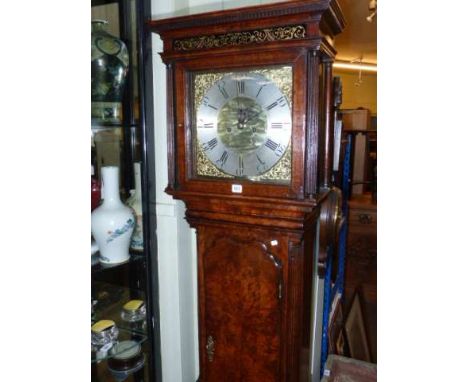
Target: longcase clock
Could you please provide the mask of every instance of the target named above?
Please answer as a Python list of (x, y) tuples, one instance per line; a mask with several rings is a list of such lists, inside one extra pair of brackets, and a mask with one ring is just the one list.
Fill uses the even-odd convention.
[(169, 182), (166, 192), (186, 203), (186, 219), (197, 232), (200, 365), (200, 382), (237, 382), (304, 381), (309, 379), (311, 358), (312, 279), (314, 257), (318, 254), (321, 206), (328, 203), (332, 165), (332, 81), (331, 64), (336, 53), (332, 39), (344, 28), (344, 20), (338, 3), (334, 0), (278, 1), (273, 4), (153, 20), (149, 27), (161, 36), (164, 46), (161, 56), (167, 68)]

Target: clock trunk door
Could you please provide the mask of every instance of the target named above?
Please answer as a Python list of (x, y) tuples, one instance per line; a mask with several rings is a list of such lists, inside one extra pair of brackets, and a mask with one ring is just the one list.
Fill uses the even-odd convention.
[(199, 261), (203, 276), (201, 280), (202, 312), (201, 317), (205, 322), (201, 326), (201, 349), (204, 374), (201, 379), (205, 382), (217, 382), (221, 381), (240, 382), (258, 381), (267, 382), (279, 381), (280, 371), (280, 348), (282, 284), (282, 263), (272, 254), (268, 252), (266, 245), (254, 238), (245, 238), (250, 235), (248, 230), (236, 231), (239, 235), (226, 235), (224, 230), (210, 229), (206, 231), (207, 246)]

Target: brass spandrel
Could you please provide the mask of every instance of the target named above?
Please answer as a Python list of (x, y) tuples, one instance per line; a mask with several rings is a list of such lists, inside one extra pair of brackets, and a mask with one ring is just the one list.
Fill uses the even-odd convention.
[(285, 153), (279, 162), (268, 171), (260, 176), (256, 177), (250, 177), (249, 179), (253, 181), (269, 181), (276, 180), (281, 181), (285, 183), (290, 181), (291, 177), (291, 145), (289, 145)]
[(212, 164), (203, 151), (198, 145), (197, 154), (197, 174), (200, 176), (227, 178), (234, 179), (234, 176), (224, 173), (217, 169), (217, 167)]

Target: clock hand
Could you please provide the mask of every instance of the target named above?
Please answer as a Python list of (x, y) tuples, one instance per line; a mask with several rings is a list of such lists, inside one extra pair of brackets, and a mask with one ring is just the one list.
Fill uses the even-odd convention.
[(241, 129), (242, 128), (241, 125), (241, 110), (238, 99), (237, 101), (237, 120), (236, 125), (237, 129)]
[(237, 104), (237, 117), (240, 122), (243, 118), (244, 114), (244, 109), (239, 102), (239, 101), (238, 97), (236, 100)]
[(243, 129), (247, 120), (247, 113), (245, 113), (249, 110), (240, 106), (238, 99), (237, 101), (238, 105), (237, 114), (238, 119), (237, 124), (237, 128), (239, 129)]
[(261, 114), (262, 111), (259, 111), (254, 114), (248, 117), (244, 122), (245, 123), (246, 123), (256, 117)]

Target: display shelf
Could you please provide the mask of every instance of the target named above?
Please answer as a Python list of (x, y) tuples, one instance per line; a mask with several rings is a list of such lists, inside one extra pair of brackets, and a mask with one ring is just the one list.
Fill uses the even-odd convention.
[(91, 3), (91, 5), (92, 7), (97, 6), (105, 5), (114, 3), (118, 3), (119, 0), (92, 0)]
[(150, 352), (147, 348), (149, 345), (149, 341), (145, 341), (142, 345), (142, 351), (145, 357), (145, 361), (142, 368), (125, 374), (125, 376), (120, 379), (117, 377), (122, 377), (114, 374), (111, 370), (108, 365), (107, 359), (101, 362), (94, 362), (91, 364), (92, 372), (92, 382), (98, 382), (119, 381), (125, 380), (125, 382), (138, 382), (149, 381), (150, 379), (149, 362)]
[(92, 321), (94, 322), (105, 319), (114, 321), (119, 329), (142, 335), (146, 335), (147, 331), (146, 324), (146, 320), (138, 324), (129, 322), (122, 319), (121, 315), (123, 307), (128, 301), (136, 299), (146, 301), (146, 294), (140, 290), (123, 287), (104, 282), (95, 281), (93, 284), (93, 310)]
[(125, 125), (122, 123), (109, 123), (98, 121), (92, 120), (91, 123), (91, 127), (92, 131), (96, 131), (111, 130), (118, 128), (124, 128), (129, 129), (134, 128), (138, 128), (138, 124)]
[[(148, 138), (152, 133), (152, 103), (151, 50), (148, 43), (150, 36), (144, 26), (151, 14), (151, 2), (147, 0), (91, 0), (91, 19), (108, 21), (104, 29), (111, 37), (99, 36), (98, 28), (94, 28), (91, 41), (92, 58), (91, 65), (92, 102), (112, 102), (117, 109), (107, 121), (99, 118), (100, 113), (90, 113), (92, 186), (96, 197), (97, 180), (101, 184), (101, 198), (104, 199), (104, 167), (118, 167), (117, 191), (123, 204), (129, 204), (136, 210), (143, 234), (143, 253), (129, 250), (130, 258), (123, 263), (108, 265), (99, 263), (99, 251), (91, 256), (91, 291), (90, 302), (94, 302), (91, 323), (101, 320), (113, 320), (119, 331), (117, 341), (134, 340), (144, 356), (144, 360), (138, 357), (132, 358), (126, 353), (97, 359), (92, 357), (91, 363), (92, 367), (91, 378), (92, 382), (108, 382), (117, 381), (136, 382), (161, 381), (159, 325), (155, 315), (155, 305), (157, 313), (157, 263), (152, 260), (157, 254), (149, 245), (155, 234), (147, 234), (156, 230), (150, 226), (155, 223), (148, 221), (148, 195), (154, 193), (153, 157), (148, 158), (147, 149), (151, 153), (155, 150)], [(121, 316), (124, 305), (132, 300), (141, 300), (145, 303), (146, 317), (138, 324), (125, 321)], [(116, 50), (106, 47), (122, 46), (122, 42), (128, 50), (128, 66)], [(117, 67), (126, 72), (123, 89), (115, 77)], [(105, 87), (112, 82), (112, 91), (105, 94), (94, 91), (101, 85)], [(127, 306), (126, 317), (133, 317), (131, 308), (139, 308), (139, 304)], [(92, 110), (99, 110), (99, 104), (92, 104)], [(141, 205), (136, 205), (135, 200), (141, 200)], [(138, 189), (138, 198), (133, 197)], [(100, 44), (105, 40), (109, 45)]]
[(91, 129), (93, 133), (99, 132), (102, 131), (112, 131), (116, 129), (119, 129), (125, 127), (121, 124), (104, 124), (92, 123), (91, 125)]
[(111, 264), (107, 265), (99, 262), (99, 252), (91, 256), (91, 270), (93, 274), (107, 270), (128, 266), (130, 264), (139, 263), (145, 261), (145, 256), (142, 254), (130, 251), (130, 257), (128, 261), (117, 264)]
[[(133, 348), (138, 346), (142, 346), (145, 341), (147, 341), (148, 337), (144, 335), (136, 333), (133, 331), (127, 330), (124, 328), (119, 328), (119, 335), (118, 340), (119, 342), (129, 340), (131, 340), (135, 342), (133, 347), (126, 347), (124, 351), (128, 351)], [(106, 356), (97, 358), (95, 352), (91, 351), (91, 363), (98, 363), (113, 357), (117, 356), (123, 352), (123, 351), (119, 352), (118, 351), (111, 355), (110, 349)]]

